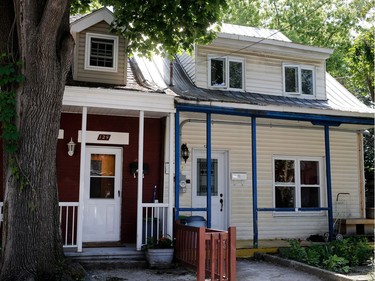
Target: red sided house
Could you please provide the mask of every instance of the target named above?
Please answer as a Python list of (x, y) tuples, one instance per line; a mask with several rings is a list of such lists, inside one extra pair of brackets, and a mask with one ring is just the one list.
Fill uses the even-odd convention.
[(204, 217), (208, 227), (219, 229), (237, 226), (237, 240), (253, 240), (255, 247), (259, 239), (302, 238), (327, 232), (333, 238), (336, 218), (352, 218), (365, 219), (362, 135), (363, 130), (374, 126), (373, 111), (359, 101), (325, 71), (325, 61), (333, 51), (327, 49), (296, 44), (276, 31), (224, 24), (216, 40), (208, 46), (195, 46), (194, 54), (177, 56), (173, 64), (158, 57), (150, 61), (138, 58), (129, 59), (126, 54), (126, 40), (108, 31), (114, 15), (104, 8), (85, 16), (72, 18), (71, 30), (76, 42), (72, 73), (65, 90), (57, 154), (57, 164), (62, 230), (65, 247), (74, 247), (80, 253), (86, 245), (100, 243), (134, 243), (139, 251), (149, 235), (173, 235), (173, 220), (182, 216), (198, 215)]

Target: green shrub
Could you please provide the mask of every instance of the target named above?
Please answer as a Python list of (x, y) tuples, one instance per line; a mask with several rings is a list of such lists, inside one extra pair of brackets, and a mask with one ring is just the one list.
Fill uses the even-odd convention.
[(353, 238), (349, 238), (342, 240), (338, 240), (320, 245), (315, 245), (305, 248), (301, 246), (299, 241), (295, 240), (290, 240), (289, 243), (290, 247), (280, 249), (280, 253), (283, 257), (306, 263), (313, 266), (320, 267), (336, 272), (343, 273), (348, 273), (353, 266), (364, 265), (369, 262), (369, 261), (373, 255), (373, 250), (365, 238)]
[(324, 267), (325, 269), (336, 272), (341, 273), (348, 273), (350, 268), (348, 264), (349, 264), (349, 261), (342, 257), (338, 257), (335, 253), (335, 255), (331, 256), (326, 260), (323, 261)]

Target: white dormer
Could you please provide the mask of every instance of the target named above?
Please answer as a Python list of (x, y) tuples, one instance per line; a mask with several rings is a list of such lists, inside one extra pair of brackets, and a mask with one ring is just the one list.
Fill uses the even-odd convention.
[(127, 62), (126, 47), (127, 43), (125, 39), (110, 32), (110, 25), (114, 18), (112, 12), (106, 8), (102, 8), (98, 10), (75, 20), (71, 24), (71, 31), (76, 43), (74, 54), (73, 73), (73, 80), (80, 81), (120, 85), (126, 84), (127, 72)]

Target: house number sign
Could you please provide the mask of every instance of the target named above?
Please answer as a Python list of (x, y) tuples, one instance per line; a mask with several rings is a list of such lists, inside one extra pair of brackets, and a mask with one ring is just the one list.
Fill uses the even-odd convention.
[(97, 140), (100, 140), (109, 141), (109, 140), (111, 136), (110, 134), (99, 134)]

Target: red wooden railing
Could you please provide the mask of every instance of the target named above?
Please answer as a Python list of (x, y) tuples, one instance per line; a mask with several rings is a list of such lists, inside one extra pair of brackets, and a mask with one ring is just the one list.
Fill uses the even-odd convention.
[(179, 224), (175, 224), (175, 255), (176, 259), (186, 265), (196, 269), (197, 275), (197, 281), (203, 281), (207, 278), (210, 280), (218, 280), (223, 281), (225, 280), (232, 281), (236, 280), (236, 228), (232, 227), (228, 228), (228, 231), (221, 231), (209, 229), (202, 227), (192, 227)]

